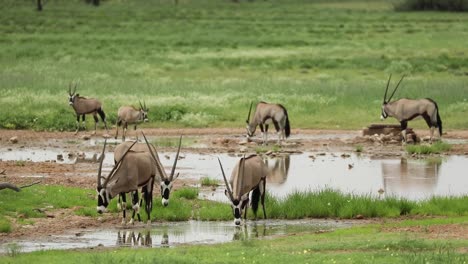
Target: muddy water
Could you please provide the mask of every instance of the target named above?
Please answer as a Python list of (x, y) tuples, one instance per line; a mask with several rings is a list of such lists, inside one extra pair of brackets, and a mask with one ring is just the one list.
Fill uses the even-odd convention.
[[(76, 231), (71, 231), (65, 234), (43, 238), (32, 241), (11, 241), (20, 247), (21, 252), (28, 252), (40, 250), (101, 247), (170, 247), (182, 244), (209, 244), (257, 238), (264, 238), (279, 235), (283, 235), (301, 232), (321, 232), (352, 226), (352, 221), (314, 220), (296, 220), (292, 221), (278, 220), (260, 220), (256, 222), (248, 221), (246, 225), (241, 227), (235, 227), (232, 221), (226, 222), (211, 222), (193, 221), (173, 223), (156, 223), (149, 226), (140, 225), (140, 227), (124, 228), (114, 228), (106, 230), (93, 230), (89, 229)], [(8, 245), (3, 245), (0, 249), (2, 253), (8, 252)]]

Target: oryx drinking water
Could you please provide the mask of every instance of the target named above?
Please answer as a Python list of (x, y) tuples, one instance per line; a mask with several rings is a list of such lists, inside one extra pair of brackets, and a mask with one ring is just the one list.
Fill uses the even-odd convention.
[(75, 134), (77, 134), (80, 128), (79, 123), (80, 116), (82, 116), (82, 121), (84, 129), (86, 129), (85, 120), (85, 114), (92, 114), (94, 118), (95, 124), (94, 130), (93, 134), (95, 134), (98, 121), (97, 113), (101, 118), (107, 131), (108, 131), (106, 120), (106, 116), (102, 108), (102, 104), (98, 99), (90, 98), (80, 97), (80, 95), (76, 93), (77, 84), (74, 85), (73, 92), (70, 82), (69, 89), (69, 105), (73, 107), (77, 117), (77, 122), (76, 120), (77, 128)]
[(406, 142), (406, 130), (408, 121), (415, 119), (413, 118), (423, 117), (430, 129), (430, 140), (432, 141), (435, 127), (438, 129), (440, 139), (442, 135), (442, 124), (437, 103), (433, 100), (429, 98), (421, 99), (408, 99), (404, 98), (393, 101), (390, 101), (405, 76), (402, 77), (388, 99), (386, 98), (389, 85), (391, 78), (390, 74), (385, 92), (382, 106), (381, 121), (389, 116), (395, 117), (400, 122), (403, 141)]
[(244, 209), (244, 219), (246, 219), (247, 213), (246, 207), (249, 202), (249, 195), (252, 191), (252, 199), (251, 206), (256, 218), (257, 218), (257, 214), (259, 199), (261, 202), (265, 220), (266, 218), (266, 213), (264, 203), (265, 195), (266, 179), (268, 172), (268, 170), (261, 157), (255, 154), (241, 158), (232, 171), (230, 180), (228, 183), (221, 162), (218, 157), (218, 159), (226, 187), (225, 195), (230, 199), (233, 212), (235, 225), (240, 225), (243, 211)]
[[(138, 188), (142, 188), (142, 193), (145, 204), (145, 209), (149, 222), (151, 221), (150, 214), (152, 207), (152, 197), (153, 187), (157, 172), (157, 165), (151, 155), (146, 152), (135, 152), (131, 150), (136, 141), (129, 147), (114, 166), (107, 177), (101, 176), (105, 150), (107, 141), (105, 141), (101, 157), (97, 179), (98, 204), (97, 209), (98, 214), (106, 211), (111, 199), (120, 194), (130, 193), (134, 194), (132, 206), (134, 213), (129, 223), (133, 223), (133, 218), (139, 211), (141, 203), (138, 198)], [(122, 223), (125, 223), (125, 212), (124, 217)], [(151, 148), (148, 144), (147, 148)]]
[[(179, 174), (174, 175), (180, 151), (181, 145), (182, 135), (179, 139), (179, 143), (178, 148), (171, 171), (169, 177), (167, 174), (161, 162), (160, 161), (159, 156), (154, 146), (148, 143), (145, 135), (143, 134), (144, 139), (145, 137), (146, 144), (142, 143), (137, 143), (132, 147), (132, 151), (137, 152), (144, 152), (148, 153), (152, 155), (157, 165), (157, 170), (158, 176), (156, 179), (156, 183), (159, 183), (161, 192), (162, 200), (162, 204), (166, 207), (169, 203), (170, 192), (173, 186), (173, 182), (178, 178)], [(119, 160), (130, 147), (132, 144), (132, 142), (123, 142), (116, 147), (114, 153), (114, 159)], [(149, 145), (152, 148), (148, 148)]]
[(263, 144), (267, 144), (267, 135), (269, 123), (272, 122), (278, 134), (278, 144), (280, 144), (282, 139), (285, 140), (290, 134), (290, 126), (288, 114), (286, 109), (283, 105), (279, 104), (270, 104), (262, 101), (257, 104), (255, 112), (253, 117), (251, 121), (250, 118), (253, 103), (251, 103), (246, 121), (247, 136), (251, 137), (254, 135), (257, 125), (259, 126), (263, 136)]
[(125, 142), (125, 138), (128, 124), (134, 124), (134, 129), (137, 130), (137, 124), (141, 122), (148, 122), (148, 113), (149, 109), (146, 106), (146, 102), (142, 105), (139, 101), (140, 106), (139, 110), (132, 106), (123, 106), (119, 108), (116, 126), (116, 131), (115, 140), (118, 136), (119, 127), (122, 125), (123, 132), (122, 139)]

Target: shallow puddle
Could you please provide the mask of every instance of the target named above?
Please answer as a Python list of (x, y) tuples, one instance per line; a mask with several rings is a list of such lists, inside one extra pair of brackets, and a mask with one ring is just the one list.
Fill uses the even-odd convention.
[[(432, 196), (450, 196), (465, 195), (468, 188), (468, 178), (465, 171), (468, 167), (468, 158), (463, 156), (449, 156), (445, 158), (432, 160), (415, 160), (402, 158), (382, 159), (374, 159), (367, 157), (361, 157), (353, 154), (313, 153), (306, 153), (302, 154), (272, 157), (264, 158), (271, 172), (267, 181), (267, 189), (272, 196), (283, 197), (295, 191), (320, 190), (324, 188), (331, 188), (347, 193), (377, 196), (391, 196), (402, 197), (414, 200), (426, 199)], [(211, 156), (207, 155), (187, 154), (185, 159), (178, 163), (181, 173), (181, 177), (194, 178), (206, 177), (217, 179), (219, 183), (223, 182), (217, 159), (219, 156), (228, 175), (239, 158), (226, 155)], [(224, 192), (224, 185), (215, 190), (201, 193), (201, 197), (212, 200), (227, 201)]]
[[(265, 157), (265, 163), (269, 166), (270, 174), (267, 180), (267, 188), (271, 195), (283, 197), (295, 191), (319, 190), (327, 187), (347, 193), (381, 196), (391, 195), (416, 200), (428, 198), (435, 195), (444, 196), (464, 195), (468, 189), (468, 178), (465, 171), (468, 167), (468, 156), (448, 156), (440, 158), (424, 159), (419, 160), (402, 158), (373, 158), (344, 153), (304, 153), (290, 155), (284, 154), (273, 157)], [(217, 180), (221, 186), (213, 191), (204, 191), (200, 193), (200, 198), (223, 201), (227, 201), (225, 196), (222, 176), (217, 159), (219, 157), (223, 163), (224, 169), (228, 178), (240, 156), (226, 153), (210, 154), (182, 153), (177, 168), (181, 179), (193, 179), (200, 182), (201, 178), (206, 177)], [(98, 166), (97, 161), (100, 154), (90, 152), (75, 154), (59, 148), (45, 149), (31, 149), (20, 148), (11, 150), (5, 149), (0, 149), (0, 160), (13, 160), (50, 161), (60, 163), (95, 162), (97, 171)], [(159, 157), (167, 172), (171, 169), (175, 153), (161, 152)], [(109, 152), (105, 157), (103, 168), (104, 174), (110, 171), (114, 163), (113, 153)]]
[[(302, 232), (310, 232), (308, 233), (330, 231), (339, 228), (344, 228), (352, 225), (352, 221), (314, 220), (294, 220), (290, 221), (282, 220), (268, 220), (248, 221), (246, 226), (236, 227), (232, 221), (226, 222), (216, 222), (194, 221), (171, 223), (155, 223), (148, 227), (146, 226), (127, 228), (113, 228), (106, 230), (94, 230), (90, 229), (74, 231), (71, 231), (65, 234), (43, 238), (30, 241), (21, 240), (9, 242), (17, 246), (21, 252), (28, 252), (40, 250), (101, 247), (170, 247), (182, 244), (207, 244), (220, 243), (238, 240), (242, 240), (271, 237), (271, 236), (292, 234)], [(1, 248), (2, 254), (8, 251), (9, 244), (4, 244)]]

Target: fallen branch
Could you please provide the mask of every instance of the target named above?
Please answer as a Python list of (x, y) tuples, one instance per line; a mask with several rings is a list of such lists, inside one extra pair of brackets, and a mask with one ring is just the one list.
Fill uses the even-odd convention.
[(4, 168), (0, 173), (1, 175), (5, 175), (6, 174), (6, 170)]
[(21, 191), (21, 189), (14, 185), (10, 183), (0, 183), (0, 190), (7, 188), (13, 190), (17, 192)]
[(38, 181), (27, 185), (24, 185), (20, 187), (17, 187), (16, 185), (9, 183), (5, 183), (7, 182), (0, 183), (0, 190), (5, 189), (9, 189), (13, 190), (17, 192), (21, 191), (21, 189), (29, 187), (40, 183), (42, 181)]
[(20, 187), (21, 189), (29, 187), (40, 183), (42, 181), (38, 181), (27, 185), (24, 185)]

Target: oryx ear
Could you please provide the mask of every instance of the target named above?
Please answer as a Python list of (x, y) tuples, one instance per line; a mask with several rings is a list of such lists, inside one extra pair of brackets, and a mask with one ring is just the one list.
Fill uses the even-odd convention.
[(76, 97), (79, 97), (79, 94), (77, 92)]
[(224, 193), (226, 197), (230, 198), (227, 190), (225, 188), (225, 192)]
[(173, 177), (172, 181), (174, 181), (179, 177), (179, 173), (178, 173)]

